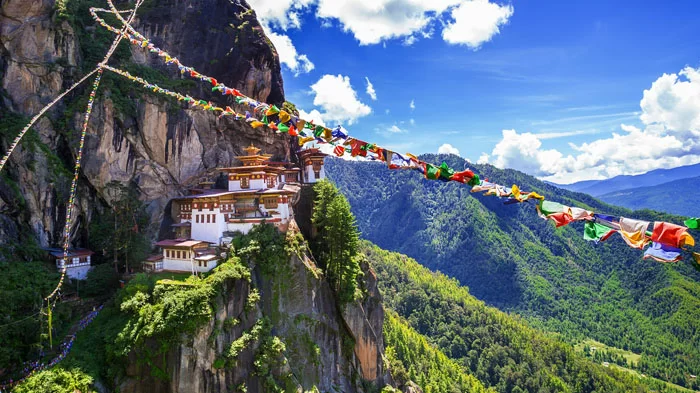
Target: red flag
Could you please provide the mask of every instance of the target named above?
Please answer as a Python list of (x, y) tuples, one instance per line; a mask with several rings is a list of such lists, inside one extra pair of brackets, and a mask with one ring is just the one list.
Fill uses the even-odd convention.
[(289, 129), (289, 134), (292, 136), (297, 136), (299, 135), (295, 126), (293, 125), (291, 125)]
[(210, 78), (210, 81), (214, 87), (215, 86), (218, 85), (218, 81), (214, 78)]
[(336, 146), (334, 150), (334, 152), (338, 157), (342, 157), (344, 155), (345, 151), (345, 149), (341, 146)]
[(547, 219), (554, 221), (556, 225), (556, 227), (560, 227), (565, 226), (572, 222), (573, 218), (569, 213), (561, 212), (560, 213), (556, 213), (548, 215)]
[(468, 169), (466, 170), (461, 172), (457, 172), (453, 174), (450, 180), (455, 181), (462, 183), (466, 183), (470, 179), (474, 177), (474, 172)]

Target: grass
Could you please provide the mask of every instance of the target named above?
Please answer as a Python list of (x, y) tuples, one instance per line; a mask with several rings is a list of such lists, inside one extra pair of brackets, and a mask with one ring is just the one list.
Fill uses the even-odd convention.
[(607, 346), (607, 345), (597, 341), (591, 339), (587, 339), (574, 346), (574, 349), (579, 352), (583, 352), (585, 346), (588, 345), (591, 349), (594, 348), (599, 351), (602, 350), (612, 354), (620, 355), (624, 357), (628, 363), (636, 366), (641, 358), (641, 355), (625, 350), (614, 347)]
[[(612, 347), (592, 339), (587, 339), (574, 346), (575, 351), (583, 353), (585, 345), (591, 348), (596, 348), (597, 351), (606, 351), (609, 353), (623, 356), (629, 364), (637, 365), (641, 357), (641, 355), (620, 348)], [(694, 390), (688, 389), (670, 382), (642, 374), (637, 371), (630, 368), (618, 365), (610, 362), (608, 367), (629, 373), (640, 379), (644, 379), (653, 380), (683, 392), (695, 392)]]

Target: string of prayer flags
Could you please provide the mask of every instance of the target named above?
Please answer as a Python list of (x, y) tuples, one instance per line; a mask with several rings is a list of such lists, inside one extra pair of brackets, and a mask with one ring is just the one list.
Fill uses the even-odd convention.
[[(471, 170), (456, 171), (445, 163), (437, 166), (422, 161), (409, 153), (403, 155), (370, 143), (350, 137), (340, 126), (331, 129), (297, 117), (275, 106), (259, 102), (244, 95), (236, 89), (229, 88), (215, 79), (197, 72), (194, 68), (186, 66), (163, 50), (154, 46), (148, 39), (136, 31), (117, 14), (117, 18), (125, 24), (125, 32), (104, 24), (106, 28), (129, 39), (133, 44), (156, 54), (168, 64), (175, 64), (182, 74), (210, 83), (213, 91), (233, 96), (236, 103), (253, 109), (254, 116), (247, 112), (245, 118), (228, 107), (222, 109), (211, 103), (197, 101), (188, 96), (184, 97), (151, 84), (144, 86), (156, 92), (173, 96), (202, 109), (216, 112), (221, 111), (221, 116), (234, 115), (236, 119), (244, 119), (255, 128), (266, 126), (274, 131), (297, 137), (300, 147), (310, 142), (326, 143), (333, 146), (333, 153), (342, 158), (347, 152), (353, 157), (359, 157), (386, 162), (389, 169), (418, 169), (428, 180), (453, 181), (470, 185), (472, 192), (482, 192), (487, 196), (494, 196), (505, 199), (506, 204), (526, 202), (531, 199), (538, 200), (537, 210), (539, 215), (560, 227), (575, 221), (585, 221), (584, 238), (595, 242), (603, 241), (618, 231), (630, 247), (642, 249), (653, 241), (644, 258), (667, 262), (675, 260), (677, 249), (694, 246), (694, 240), (686, 230), (700, 227), (698, 218), (685, 221), (686, 228), (667, 223), (655, 223), (653, 232), (647, 232), (650, 222), (601, 215), (582, 208), (567, 206), (545, 200), (544, 196), (534, 192), (524, 192), (516, 185), (508, 187), (483, 180)], [(96, 13), (90, 10), (101, 25), (104, 21)], [(138, 77), (135, 82), (144, 83)]]

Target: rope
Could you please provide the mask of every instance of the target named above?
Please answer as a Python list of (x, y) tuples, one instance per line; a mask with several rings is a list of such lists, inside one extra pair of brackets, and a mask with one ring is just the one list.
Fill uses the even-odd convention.
[(7, 162), (17, 146), (28, 131), (40, 117), (44, 115), (49, 109), (69, 93), (98, 71), (99, 67), (93, 70), (75, 83), (68, 89), (55, 98), (52, 102), (47, 105), (38, 113), (30, 121), (15, 138), (9, 149), (0, 161), (0, 173)]

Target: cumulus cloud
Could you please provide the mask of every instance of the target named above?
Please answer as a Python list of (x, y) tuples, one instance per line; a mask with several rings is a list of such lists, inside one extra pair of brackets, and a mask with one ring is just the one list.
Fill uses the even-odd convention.
[(504, 25), (508, 22), (514, 11), (512, 5), (506, 5), (502, 6), (485, 0), (466, 1), (451, 10), (451, 15), (453, 21), (447, 24), (442, 33), (443, 38), (447, 43), (465, 45), (472, 49), (478, 49), (482, 44), (491, 40), (493, 36), (500, 32), (500, 27)]
[(310, 87), (315, 96), (313, 104), (324, 111), (321, 115), (324, 120), (352, 124), (362, 117), (369, 115), (373, 110), (359, 100), (356, 92), (353, 88), (349, 77), (341, 75), (336, 76), (327, 74), (321, 77), (316, 83)]
[(309, 112), (307, 112), (300, 108), (299, 113), (299, 117), (307, 121), (313, 121), (314, 124), (323, 126), (327, 126), (322, 114), (317, 110), (315, 109)]
[(484, 153), (479, 161), (487, 161), (499, 167), (511, 167), (557, 182), (568, 183), (581, 180), (607, 178), (623, 174), (637, 174), (660, 168), (668, 168), (700, 162), (700, 70), (687, 67), (677, 74), (662, 75), (644, 93), (640, 104), (642, 111), (640, 118), (644, 125), (644, 129), (622, 123), (620, 132), (613, 133), (611, 137), (571, 146), (575, 153), (566, 156), (557, 150), (543, 148), (541, 138), (531, 133), (518, 133), (514, 130), (504, 130), (502, 139), (494, 148), (490, 155)]
[(308, 59), (307, 55), (301, 54), (298, 53), (290, 38), (286, 35), (282, 34), (278, 34), (272, 31), (268, 31), (267, 35), (270, 39), (278, 53), (281, 63), (285, 65), (297, 76), (303, 73), (308, 73), (314, 69), (315, 65)]
[(431, 37), (436, 27), (444, 27), (443, 38), (447, 43), (467, 45), (474, 48), (491, 39), (508, 20), (513, 13), (513, 6), (500, 6), (487, 0), (433, 0), (429, 1), (411, 0), (251, 0), (250, 2), (261, 20), (271, 27), (283, 30), (300, 27), (303, 14), (315, 9), (315, 16), (320, 19), (323, 26), (331, 26), (333, 21), (337, 21), (337, 25), (345, 31), (352, 34), (361, 45), (378, 44), (390, 39), (402, 39), (405, 45), (411, 45), (420, 37), (427, 38)]
[(377, 95), (373, 85), (368, 78), (369, 77), (365, 77), (367, 85), (366, 89), (366, 93), (373, 99), (371, 100), (377, 100)]
[(410, 104), (409, 105), (409, 106), (411, 110), (415, 110), (416, 106), (415, 105), (415, 100), (411, 100)]
[(459, 156), (459, 150), (450, 144), (445, 144), (441, 145), (438, 149), (438, 154), (453, 154)]
[(407, 131), (401, 128), (396, 125), (393, 125), (387, 129), (388, 132), (393, 133), (403, 133), (407, 132)]

